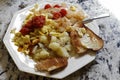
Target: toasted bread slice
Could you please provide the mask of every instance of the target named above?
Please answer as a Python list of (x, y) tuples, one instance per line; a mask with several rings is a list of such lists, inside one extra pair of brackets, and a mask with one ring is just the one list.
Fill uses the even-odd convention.
[(74, 48), (76, 53), (83, 53), (87, 51), (88, 49), (83, 46), (80, 41), (80, 38), (76, 30), (74, 30), (70, 32), (70, 34), (71, 42)]
[(103, 38), (101, 38), (97, 35), (91, 30), (82, 23), (81, 22), (78, 22), (74, 25), (73, 29), (70, 33), (71, 42), (73, 46), (75, 49), (76, 53), (84, 53), (85, 52), (89, 49), (91, 49), (95, 51), (99, 50), (103, 47), (104, 43), (102, 39)]
[(48, 71), (48, 72), (58, 69), (62, 68), (67, 66), (68, 62), (67, 63), (67, 58), (63, 57), (58, 57), (60, 58), (51, 58), (38, 62), (35, 66), (37, 70), (44, 71)]
[(100, 50), (103, 46), (104, 44), (103, 40), (92, 31), (88, 28), (85, 26), (83, 27), (86, 29), (86, 33), (84, 34), (82, 38), (80, 38), (80, 41), (82, 45), (88, 49), (90, 49), (95, 50), (93, 51)]

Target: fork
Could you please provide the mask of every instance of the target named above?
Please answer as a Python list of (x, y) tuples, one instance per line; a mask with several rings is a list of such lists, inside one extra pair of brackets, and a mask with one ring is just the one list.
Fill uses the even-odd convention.
[(85, 24), (97, 19), (105, 18), (110, 16), (110, 14), (108, 13), (104, 13), (106, 14), (103, 14), (93, 17), (86, 19), (83, 20), (84, 25)]

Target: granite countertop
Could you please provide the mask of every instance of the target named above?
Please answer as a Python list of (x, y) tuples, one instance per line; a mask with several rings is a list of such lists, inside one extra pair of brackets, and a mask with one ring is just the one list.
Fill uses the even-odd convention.
[[(100, 36), (104, 41), (105, 44), (104, 45), (103, 49), (102, 49), (98, 52), (97, 52), (95, 60), (81, 69), (77, 71), (63, 79), (64, 80), (120, 80), (120, 53), (119, 55), (120, 49), (120, 24), (118, 20), (114, 16), (111, 12), (110, 12), (111, 16), (107, 18), (97, 20), (98, 25), (100, 30)], [(1, 41), (0, 43), (0, 80), (53, 80), (55, 79), (47, 78), (43, 77), (26, 73), (19, 71), (9, 54), (5, 48), (3, 43)], [(40, 0), (0, 0), (0, 38), (2, 38), (4, 34), (4, 33), (8, 26), (14, 13), (19, 10)], [(72, 2), (73, 1), (79, 2), (80, 4), (87, 13), (91, 16), (100, 15), (98, 14), (109, 12), (109, 10), (106, 9), (101, 6), (97, 0), (78, 0), (80, 1), (74, 0), (68, 0)]]

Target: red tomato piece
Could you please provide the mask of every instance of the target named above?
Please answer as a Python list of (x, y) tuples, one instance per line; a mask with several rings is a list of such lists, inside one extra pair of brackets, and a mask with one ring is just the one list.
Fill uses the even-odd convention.
[(60, 12), (62, 16), (62, 17), (66, 16), (67, 12), (66, 9), (61, 9)]
[(57, 4), (52, 7), (56, 8), (60, 8), (61, 6)]
[(24, 25), (22, 26), (28, 28), (32, 28), (32, 21), (31, 20), (29, 21)]
[(32, 18), (32, 26), (36, 28), (40, 28), (44, 26), (43, 25), (45, 24), (45, 16), (41, 15), (40, 16), (36, 16)]
[(22, 28), (20, 31), (22, 34), (23, 35), (29, 34), (31, 30), (29, 28), (23, 27)]
[(53, 19), (57, 19), (61, 17), (61, 13), (58, 12), (54, 12), (53, 15)]
[(46, 4), (44, 8), (45, 9), (51, 8), (53, 7), (49, 4)]

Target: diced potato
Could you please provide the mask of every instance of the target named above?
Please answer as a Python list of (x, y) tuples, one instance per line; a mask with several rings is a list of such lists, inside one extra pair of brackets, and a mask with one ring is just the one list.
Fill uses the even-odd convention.
[(49, 44), (49, 48), (56, 52), (57, 55), (61, 57), (69, 57), (69, 54), (65, 48), (61, 47), (60, 48), (60, 44), (55, 42), (53, 42)]
[(66, 44), (69, 40), (69, 38), (67, 37), (61, 37), (60, 40), (60, 42), (59, 42), (61, 46), (65, 46)]
[(41, 59), (45, 59), (49, 57), (49, 52), (48, 52), (44, 49), (41, 51), (37, 51), (35, 54), (34, 58), (37, 60)]
[(51, 37), (51, 42), (57, 42), (58, 39), (54, 36)]
[(61, 37), (60, 40), (64, 43), (68, 42), (70, 39), (69, 37)]
[(60, 44), (55, 42), (53, 42), (49, 44), (49, 48), (53, 50), (53, 51), (57, 51), (60, 46)]
[(69, 53), (67, 51), (64, 47), (59, 47), (57, 51), (57, 55), (63, 57), (69, 57)]
[(71, 51), (71, 45), (69, 44), (67, 45), (65, 45), (65, 49), (68, 51)]
[(42, 58), (46, 58), (49, 57), (49, 52), (45, 51), (47, 50), (43, 50), (41, 51), (39, 56)]
[(65, 37), (69, 37), (69, 34), (67, 32), (63, 32), (59, 37), (60, 38)]
[(46, 36), (40, 36), (40, 42), (44, 43), (48, 43), (48, 40)]
[(66, 32), (63, 32), (63, 36), (68, 36), (70, 35)]

